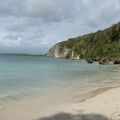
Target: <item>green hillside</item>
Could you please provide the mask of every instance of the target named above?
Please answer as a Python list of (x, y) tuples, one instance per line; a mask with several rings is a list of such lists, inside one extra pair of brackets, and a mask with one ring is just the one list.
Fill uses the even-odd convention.
[(80, 59), (86, 58), (85, 59), (99, 60), (103, 58), (109, 59), (116, 58), (120, 58), (120, 22), (117, 24), (116, 24), (109, 28), (104, 30), (100, 30), (94, 33), (92, 33), (82, 36), (74, 38), (72, 38), (68, 40), (57, 44), (58, 46), (59, 44), (59, 51), (61, 55), (64, 51), (65, 53), (65, 49), (69, 49), (69, 51), (66, 55), (65, 58), (70, 59), (72, 55), (73, 51), (74, 53), (74, 57), (79, 55)]

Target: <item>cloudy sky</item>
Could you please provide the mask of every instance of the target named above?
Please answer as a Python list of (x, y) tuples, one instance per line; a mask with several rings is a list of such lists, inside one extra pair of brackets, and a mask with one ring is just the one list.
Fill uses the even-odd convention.
[(120, 21), (120, 0), (0, 0), (0, 51), (1, 53), (5, 52), (24, 53), (41, 54), (46, 53), (51, 46), (60, 41), (66, 40), (67, 39), (71, 37), (79, 36), (87, 33), (96, 31), (97, 30), (102, 29)]

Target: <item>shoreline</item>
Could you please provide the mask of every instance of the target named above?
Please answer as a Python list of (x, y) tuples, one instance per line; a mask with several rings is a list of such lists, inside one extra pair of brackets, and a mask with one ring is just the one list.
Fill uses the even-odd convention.
[[(120, 108), (117, 112), (116, 109), (116, 105), (117, 103), (120, 107), (120, 96), (119, 98), (120, 90), (120, 86), (119, 88), (109, 87), (102, 87), (104, 88), (99, 88), (88, 93), (84, 95), (84, 99), (77, 103), (72, 103), (60, 105), (57, 106), (57, 104), (51, 105), (48, 102), (45, 106), (47, 105), (48, 107), (47, 111), (44, 107), (44, 105), (41, 105), (39, 100), (38, 98), (31, 101), (28, 100), (19, 102), (15, 104), (11, 105), (6, 109), (4, 108), (0, 109), (0, 119), (3, 120), (22, 120), (42, 120), (42, 118), (51, 116), (51, 117), (57, 114), (62, 113), (74, 115), (79, 114), (100, 114), (104, 116), (106, 116), (110, 118), (112, 116), (110, 115), (115, 116), (115, 119), (112, 120), (120, 120), (120, 119), (116, 119), (116, 115), (117, 113), (117, 118), (119, 113), (120, 115)], [(109, 109), (105, 106), (111, 106), (112, 103), (112, 107), (109, 108)], [(61, 118), (57, 120), (64, 120), (64, 118)], [(117, 98), (117, 102), (113, 100)], [(116, 114), (114, 114), (115, 110), (116, 112)], [(46, 119), (44, 120), (48, 120), (50, 119)], [(81, 118), (80, 120), (82, 120)], [(92, 120), (91, 118), (90, 120)], [(96, 118), (95, 120), (97, 120)]]
[(114, 89), (118, 87), (114, 87), (110, 86), (112, 87), (109, 86), (107, 87), (101, 87), (91, 91), (85, 94), (83, 94), (83, 99), (79, 102), (81, 103), (86, 101), (99, 95), (112, 89)]

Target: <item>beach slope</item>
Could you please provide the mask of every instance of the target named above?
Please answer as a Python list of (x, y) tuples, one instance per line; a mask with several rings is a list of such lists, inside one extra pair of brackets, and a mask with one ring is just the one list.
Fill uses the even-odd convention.
[(40, 120), (54, 120), (52, 119), (59, 120), (90, 120), (120, 120), (120, 88), (115, 88), (110, 90), (109, 90), (94, 97), (86, 100), (86, 101), (79, 103), (78, 103), (63, 107), (63, 111), (59, 113), (54, 114), (54, 115), (43, 118), (37, 119)]

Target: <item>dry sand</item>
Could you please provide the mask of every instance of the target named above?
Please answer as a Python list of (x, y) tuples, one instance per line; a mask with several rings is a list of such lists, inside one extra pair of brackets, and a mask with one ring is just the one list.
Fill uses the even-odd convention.
[[(120, 120), (120, 88), (115, 88), (110, 90), (109, 90), (98, 95), (92, 98), (88, 99), (85, 101), (81, 103), (75, 104), (72, 105), (67, 108), (66, 109), (67, 112), (69, 113), (73, 111), (74, 111), (75, 114), (79, 114), (77, 113), (81, 114), (86, 115), (84, 114), (89, 115), (99, 115), (104, 116), (107, 118), (105, 119), (112, 120)], [(86, 119), (89, 120), (93, 120), (91, 119)], [(97, 120), (99, 119), (94, 119)], [(72, 111), (69, 111), (70, 110)]]
[(88, 99), (87, 100), (80, 103), (70, 104), (63, 105), (56, 107), (58, 105), (49, 105), (49, 102), (48, 105), (48, 110), (44, 109), (44, 105), (39, 104), (39, 99), (35, 99), (34, 101), (30, 102), (26, 100), (27, 101), (22, 101), (22, 102), (10, 105), (6, 105), (6, 108), (2, 107), (0, 109), (0, 120), (120, 120), (120, 88), (113, 88), (115, 89), (111, 89), (95, 96), (91, 96), (93, 97)]

